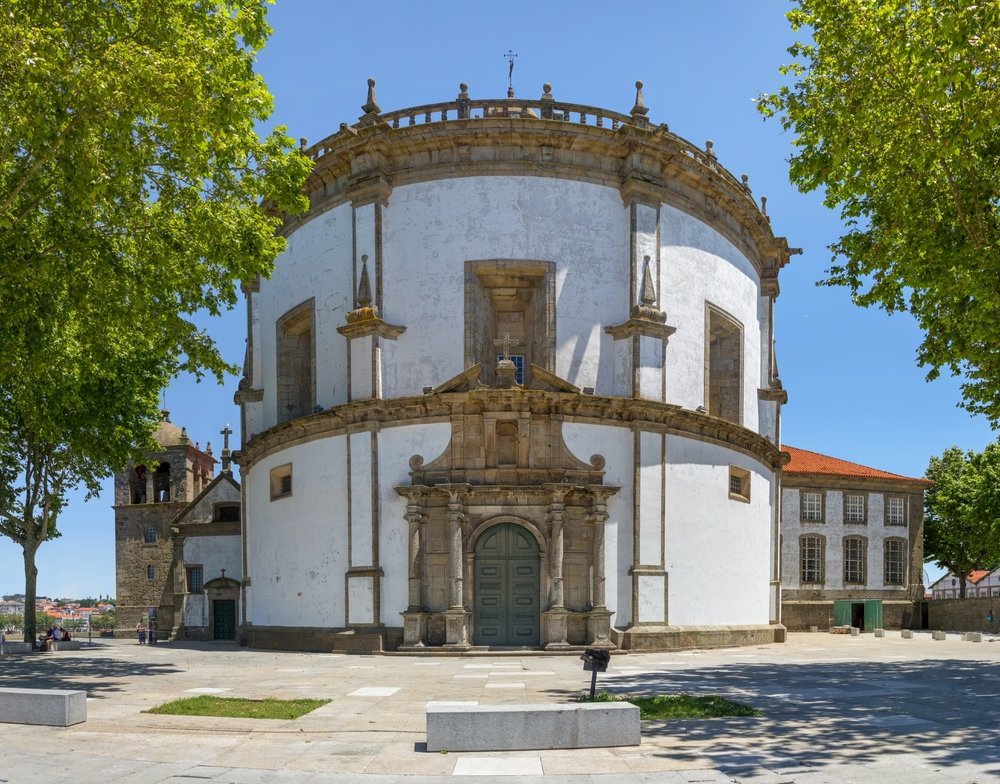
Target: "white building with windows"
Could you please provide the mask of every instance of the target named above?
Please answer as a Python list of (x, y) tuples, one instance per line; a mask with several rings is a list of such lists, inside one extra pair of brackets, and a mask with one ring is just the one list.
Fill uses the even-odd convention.
[(747, 184), (721, 166), (709, 142), (701, 148), (648, 121), (640, 84), (630, 114), (557, 101), (547, 84), (539, 99), (472, 99), (465, 85), (452, 102), (382, 113), (371, 82), (361, 120), (304, 149), (316, 164), (306, 187), (311, 209), (283, 226), (288, 245), (271, 278), (248, 284), (248, 353), (237, 401), (243, 409), (244, 568), (240, 626), (251, 646), (349, 650), (600, 645), (642, 649), (780, 640), (777, 515), (780, 409), (786, 398), (775, 370), (773, 309), (780, 271), (795, 250), (775, 234)]
[(801, 449), (782, 446), (791, 458), (782, 471), (781, 526), (782, 621), (789, 630), (804, 630), (812, 626), (852, 625), (862, 627), (906, 628), (919, 621), (914, 615), (923, 595), (923, 492), (930, 483), (923, 479), (910, 478)]
[[(976, 570), (970, 573), (965, 579), (965, 598), (987, 598), (1000, 597), (1000, 567), (991, 571), (985, 570)], [(959, 579), (954, 573), (949, 572), (933, 583), (929, 588), (932, 599), (954, 599), (961, 598)]]

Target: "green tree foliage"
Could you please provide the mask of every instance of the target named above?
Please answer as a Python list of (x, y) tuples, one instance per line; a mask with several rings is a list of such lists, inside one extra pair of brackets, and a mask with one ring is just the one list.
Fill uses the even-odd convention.
[(965, 374), (963, 406), (1000, 424), (1000, 352), (996, 350), (1000, 315), (1000, 0), (798, 0), (788, 15), (793, 31), (811, 33), (811, 40), (794, 44), (789, 51), (797, 60), (781, 69), (792, 81), (777, 93), (761, 97), (757, 106), (764, 116), (779, 115), (783, 126), (795, 134), (789, 179), (803, 192), (823, 189), (825, 205), (839, 209), (847, 230), (831, 248), (834, 255), (826, 284), (850, 286), (856, 304), (912, 313), (926, 334), (917, 356), (933, 379), (942, 369)]
[[(80, 485), (96, 493), (101, 478), (123, 466), (156, 426), (157, 393), (176, 372), (209, 373), (220, 379), (231, 368), (192, 319), (197, 312), (215, 314), (236, 304), (240, 283), (268, 273), (284, 242), (275, 233), (279, 212), (296, 212), (306, 205), (300, 189), (311, 165), (280, 128), (260, 139), (254, 127), (272, 112), (272, 99), (252, 63), (270, 31), (265, 22), (266, 0), (129, 0), (78, 2), (58, 0), (0, 0), (0, 303), (0, 517), (0, 532), (23, 546), (27, 607), (34, 608), (37, 548), (58, 535), (57, 522), (70, 489)], [(35, 633), (33, 610), (27, 611), (26, 638)]]
[[(975, 569), (994, 569), (1000, 562), (1000, 442), (989, 445), (983, 452), (964, 452), (957, 447), (948, 448), (940, 457), (932, 457), (925, 476), (934, 483), (925, 494), (924, 544), (925, 557), (958, 576), (965, 577)], [(960, 579), (960, 597), (965, 598), (965, 581)]]

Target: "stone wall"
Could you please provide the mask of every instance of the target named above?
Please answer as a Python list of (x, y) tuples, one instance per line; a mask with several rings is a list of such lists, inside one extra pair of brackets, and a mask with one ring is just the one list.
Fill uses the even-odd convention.
[[(958, 631), (978, 631), (1000, 633), (1000, 598), (992, 597), (988, 598), (975, 598), (943, 600), (932, 600), (926, 603), (928, 610), (928, 627), (933, 630)], [(986, 619), (992, 614), (992, 623)]]

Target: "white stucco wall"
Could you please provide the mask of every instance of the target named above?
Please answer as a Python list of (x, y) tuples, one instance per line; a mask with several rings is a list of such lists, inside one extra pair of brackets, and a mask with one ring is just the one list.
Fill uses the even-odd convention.
[[(669, 624), (676, 625), (768, 624), (769, 620), (769, 577), (773, 472), (752, 458), (717, 445), (677, 436), (667, 436), (666, 522), (666, 566), (669, 578)], [(729, 499), (729, 465), (749, 471), (751, 475), (750, 503)]]
[(419, 453), (427, 464), (439, 456), (448, 445), (451, 435), (451, 426), (448, 422), (385, 428), (379, 434), (378, 466), (380, 517), (380, 560), (384, 575), (381, 597), (382, 622), (389, 626), (402, 626), (401, 613), (406, 609), (408, 602), (408, 523), (405, 518), (406, 501), (393, 489), (397, 486), (410, 484), (409, 458)]
[[(336, 436), (291, 447), (256, 464), (246, 478), (248, 505), (245, 517), (250, 598), (248, 602), (249, 622), (264, 626), (308, 626), (339, 627), (344, 625), (344, 574), (348, 567), (346, 445), (344, 436)], [(291, 496), (270, 500), (269, 470), (289, 462), (293, 468), (293, 490)], [(355, 483), (354, 492), (366, 492), (363, 478)]]
[(633, 451), (632, 432), (628, 428), (566, 422), (563, 426), (563, 439), (570, 452), (587, 463), (592, 455), (600, 453), (606, 460), (604, 484), (619, 487), (619, 492), (609, 499), (607, 508), (608, 518), (605, 527), (606, 606), (612, 611), (611, 626), (625, 628), (631, 624), (631, 578), (627, 571), (632, 562), (632, 530), (634, 494), (632, 477)]
[(667, 323), (677, 327), (667, 346), (667, 401), (691, 409), (705, 405), (705, 302), (711, 303), (739, 321), (743, 328), (743, 426), (758, 432), (757, 391), (761, 376), (761, 325), (759, 319), (759, 279), (752, 265), (738, 249), (710, 227), (691, 216), (664, 204), (661, 210), (661, 306), (667, 315)]

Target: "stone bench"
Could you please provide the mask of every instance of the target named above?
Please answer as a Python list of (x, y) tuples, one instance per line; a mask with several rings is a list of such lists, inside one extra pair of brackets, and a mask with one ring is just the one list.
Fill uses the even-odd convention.
[(945, 631), (940, 631), (934, 630), (936, 631), (932, 631), (932, 639), (938, 641), (942, 641), (947, 639)]
[(913, 639), (913, 631), (908, 629), (902, 629), (901, 632), (901, 638), (906, 639)]
[(476, 705), (427, 705), (427, 751), (494, 751), (585, 748), (640, 745), (640, 720), (638, 707), (625, 702), (607, 703)]
[(982, 633), (978, 632), (966, 632), (963, 636), (963, 640), (969, 642), (982, 642)]
[(0, 722), (22, 724), (58, 726), (68, 726), (86, 721), (86, 692), (82, 691), (12, 688), (0, 688)]
[(50, 651), (81, 650), (81, 642), (78, 640), (70, 640), (68, 641), (52, 641), (50, 645)]
[(8, 641), (3, 642), (3, 652), (6, 654), (12, 654), (29, 653), (32, 651), (32, 647), (31, 643), (22, 641)]

